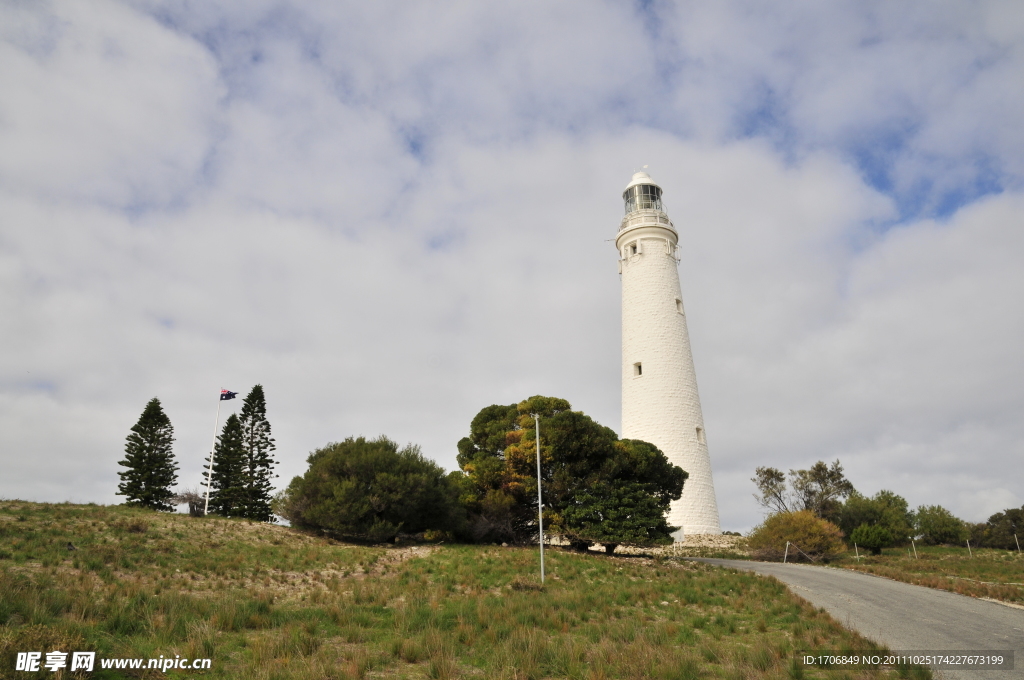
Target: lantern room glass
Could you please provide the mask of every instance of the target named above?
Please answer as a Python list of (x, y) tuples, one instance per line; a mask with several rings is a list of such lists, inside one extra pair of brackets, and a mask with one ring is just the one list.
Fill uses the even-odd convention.
[(625, 202), (625, 213), (627, 214), (639, 210), (654, 209), (652, 210), (663, 210), (661, 198), (662, 191), (658, 186), (641, 184), (628, 188), (623, 194), (623, 198)]

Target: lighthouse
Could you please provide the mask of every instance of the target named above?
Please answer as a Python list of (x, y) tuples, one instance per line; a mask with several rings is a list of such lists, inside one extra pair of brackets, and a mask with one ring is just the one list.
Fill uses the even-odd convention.
[(707, 444), (678, 273), (678, 235), (662, 204), (662, 190), (646, 172), (636, 172), (624, 191), (625, 211), (616, 240), (622, 289), (622, 437), (646, 441), (658, 447), (671, 462), (689, 472), (681, 498), (670, 506), (668, 524), (682, 528), (675, 536), (677, 541), (687, 534), (720, 534), (720, 524)]

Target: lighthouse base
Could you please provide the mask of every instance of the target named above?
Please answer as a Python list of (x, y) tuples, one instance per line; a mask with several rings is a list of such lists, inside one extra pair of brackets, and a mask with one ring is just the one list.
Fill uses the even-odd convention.
[(723, 533), (716, 527), (695, 527), (690, 529), (684, 528), (672, 533), (671, 536), (675, 543), (683, 543), (692, 542), (704, 543), (708, 537), (720, 537)]

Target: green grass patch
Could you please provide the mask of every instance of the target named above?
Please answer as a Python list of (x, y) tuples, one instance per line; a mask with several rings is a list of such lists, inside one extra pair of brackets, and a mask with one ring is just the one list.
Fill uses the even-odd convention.
[(915, 554), (913, 547), (887, 548), (878, 556), (863, 555), (858, 560), (852, 551), (832, 563), (836, 566), (865, 572), (905, 582), (949, 591), (971, 596), (988, 598), (1015, 603), (1024, 603), (1024, 555), (1016, 551), (982, 548), (969, 550), (965, 547), (931, 546), (917, 545)]
[(210, 671), (100, 671), (91, 678), (229, 678), (243, 680), (338, 680), (344, 678), (762, 678), (897, 677), (897, 671), (805, 669), (792, 665), (793, 651), (812, 648), (873, 650), (878, 648), (794, 596), (774, 580), (671, 559), (580, 554), (553, 549), (547, 552), (548, 582), (538, 583), (536, 550), (487, 546), (377, 547), (344, 544), (281, 527), (215, 518), (203, 519), (117, 507), (37, 504), (4, 500), (0, 508), (0, 648), (0, 675), (11, 674), (16, 651), (96, 651), (100, 657), (175, 657), (214, 659)]

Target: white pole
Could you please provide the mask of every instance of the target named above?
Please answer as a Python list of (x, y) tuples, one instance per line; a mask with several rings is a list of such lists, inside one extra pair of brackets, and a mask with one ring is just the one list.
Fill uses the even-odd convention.
[(914, 541), (914, 539), (912, 539), (912, 543), (914, 552), (914, 555), (915, 559), (918, 559), (918, 556), (916, 550), (916, 544)]
[(1020, 546), (1019, 541), (1016, 534), (1014, 534), (1015, 538), (1015, 541), (1017, 545), (1019, 554), (1021, 553), (1021, 549)]
[(859, 552), (857, 544), (855, 542), (855, 552), (856, 558), (858, 561), (859, 563)]
[(545, 581), (544, 560), (544, 546), (541, 485), (541, 463), (540, 454), (541, 448), (539, 418), (539, 414), (533, 414), (535, 419), (536, 437), (537, 461), (538, 502), (539, 541), (540, 551), (540, 572), (542, 585)]
[(788, 548), (790, 544), (789, 540), (788, 542), (787, 540), (786, 545), (784, 557), (784, 563), (786, 563), (788, 558)]
[(967, 541), (967, 546), (969, 550), (969, 554), (971, 558), (973, 558), (973, 554), (969, 543), (969, 538)]
[(218, 394), (218, 404), (215, 421), (215, 425), (213, 433), (213, 440), (211, 446), (211, 453), (207, 475), (204, 510), (204, 516), (208, 515), (208, 508), (210, 487), (211, 483), (212, 469), (214, 462), (214, 454), (217, 435), (217, 430), (219, 426), (219, 412), (222, 400), (220, 394)]

